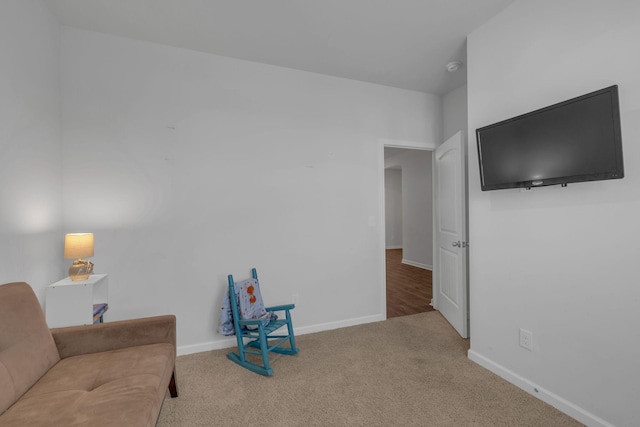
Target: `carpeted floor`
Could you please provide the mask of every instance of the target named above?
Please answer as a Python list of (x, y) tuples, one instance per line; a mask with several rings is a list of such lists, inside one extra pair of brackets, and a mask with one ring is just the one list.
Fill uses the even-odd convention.
[(227, 349), (178, 357), (177, 372), (180, 395), (177, 399), (166, 398), (158, 422), (158, 427), (197, 426), (490, 426), (581, 426), (581, 424), (467, 359), (468, 340), (462, 340), (438, 312), (434, 311), (357, 326), (299, 336), (296, 341), (302, 352), (295, 356), (273, 355), (271, 359), (275, 373), (273, 377), (264, 377), (250, 372), (226, 359)]

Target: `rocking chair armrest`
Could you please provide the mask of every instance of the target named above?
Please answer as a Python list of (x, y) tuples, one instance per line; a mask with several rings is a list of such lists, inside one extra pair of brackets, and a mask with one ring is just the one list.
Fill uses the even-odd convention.
[(270, 307), (265, 307), (266, 311), (270, 312), (275, 311), (286, 311), (291, 310), (295, 308), (295, 304), (283, 304), (285, 305), (281, 305)]

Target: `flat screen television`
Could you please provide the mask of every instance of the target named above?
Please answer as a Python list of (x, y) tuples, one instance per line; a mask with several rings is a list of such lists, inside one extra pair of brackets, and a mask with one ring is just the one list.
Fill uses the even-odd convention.
[(587, 181), (619, 179), (624, 177), (618, 90), (616, 85), (477, 129), (476, 136), (480, 167), (481, 187), (482, 191), (513, 188), (527, 188)]

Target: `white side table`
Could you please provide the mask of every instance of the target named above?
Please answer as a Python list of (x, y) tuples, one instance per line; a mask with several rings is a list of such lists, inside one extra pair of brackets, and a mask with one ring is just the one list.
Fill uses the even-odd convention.
[[(73, 281), (68, 277), (46, 287), (46, 299), (45, 308), (47, 324), (51, 328), (92, 324), (102, 321), (102, 316), (108, 307), (108, 274), (93, 274), (87, 280), (79, 281)], [(94, 317), (94, 306), (103, 310)]]

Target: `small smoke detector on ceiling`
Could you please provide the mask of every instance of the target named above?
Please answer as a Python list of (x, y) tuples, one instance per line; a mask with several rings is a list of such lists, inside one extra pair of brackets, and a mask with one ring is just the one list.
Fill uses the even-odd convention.
[(457, 71), (463, 64), (462, 62), (458, 61), (451, 61), (453, 62), (449, 62), (446, 66), (447, 71), (452, 73)]

